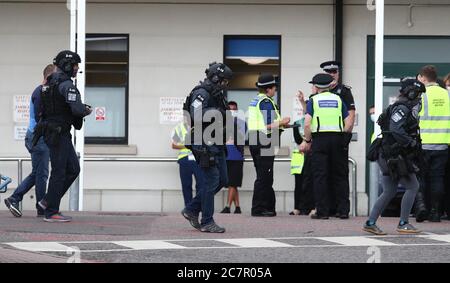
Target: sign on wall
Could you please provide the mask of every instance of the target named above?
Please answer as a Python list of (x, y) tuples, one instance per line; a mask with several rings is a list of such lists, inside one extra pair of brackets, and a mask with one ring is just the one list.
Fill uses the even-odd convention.
[(25, 139), (25, 138), (27, 131), (28, 127), (26, 126), (15, 126), (14, 129), (14, 136), (15, 140), (20, 141), (26, 140)]
[(19, 123), (27, 123), (29, 122), (30, 112), (30, 96), (28, 95), (17, 95), (15, 96), (14, 97), (14, 122)]
[(160, 124), (176, 124), (183, 120), (183, 109), (182, 111), (184, 100), (185, 102), (185, 97), (160, 97)]

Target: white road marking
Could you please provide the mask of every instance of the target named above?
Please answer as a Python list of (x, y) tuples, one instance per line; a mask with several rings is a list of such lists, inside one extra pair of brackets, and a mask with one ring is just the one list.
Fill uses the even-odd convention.
[(65, 252), (69, 250), (69, 246), (66, 246), (56, 242), (18, 242), (14, 243), (5, 243), (17, 249), (25, 250), (35, 252)]
[(450, 235), (440, 235), (435, 234), (431, 235), (421, 235), (420, 237), (429, 239), (439, 241), (450, 243)]
[(182, 249), (186, 248), (186, 247), (170, 243), (165, 241), (157, 240), (145, 240), (141, 241), (114, 241), (110, 243), (129, 248), (135, 250), (151, 250), (155, 249), (159, 250), (164, 249)]
[[(148, 250), (181, 250), (204, 249), (231, 249), (254, 248), (280, 248), (284, 247), (299, 248), (339, 248), (369, 246), (390, 246), (394, 247), (409, 246), (450, 246), (450, 234), (446, 235), (433, 235), (410, 235), (406, 236), (400, 235), (376, 236), (358, 236), (336, 237), (296, 237), (274, 238), (239, 238), (217, 239), (192, 239), (150, 240), (128, 241), (106, 241), (58, 242), (23, 242), (3, 243), (17, 249), (35, 252), (67, 252), (70, 246), (77, 246), (77, 244), (115, 244), (119, 246), (117, 249), (94, 249), (86, 250), (80, 249), (84, 253), (117, 252)], [(192, 242), (195, 241), (212, 241), (234, 245), (232, 246), (199, 246), (191, 247), (182, 245), (183, 242)], [(297, 245), (284, 243), (279, 241), (286, 240), (320, 240), (325, 242), (321, 244), (312, 243), (312, 245), (304, 244)], [(428, 239), (441, 242), (442, 243), (408, 243), (408, 238), (419, 238)], [(405, 243), (393, 243), (383, 240), (386, 238), (401, 238), (405, 239)]]
[(317, 239), (319, 239), (325, 241), (336, 243), (347, 246), (351, 246), (355, 247), (360, 246), (394, 246), (398, 245), (390, 242), (389, 242), (371, 238), (363, 237), (321, 237)]
[(292, 247), (294, 246), (288, 244), (276, 241), (260, 238), (238, 238), (236, 239), (219, 239), (215, 241), (217, 241), (225, 243), (234, 245), (239, 247), (250, 248), (263, 248), (268, 247), (266, 248), (281, 247)]

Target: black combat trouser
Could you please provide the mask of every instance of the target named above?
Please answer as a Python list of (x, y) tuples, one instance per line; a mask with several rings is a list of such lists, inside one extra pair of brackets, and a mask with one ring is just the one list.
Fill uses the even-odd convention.
[(70, 133), (61, 135), (58, 145), (48, 145), (50, 151), (51, 173), (48, 187), (48, 191), (44, 198), (47, 203), (47, 208), (45, 211), (45, 216), (49, 217), (59, 212), (61, 200), (74, 181), (75, 181), (79, 174), (80, 170), (79, 162), (73, 146)]

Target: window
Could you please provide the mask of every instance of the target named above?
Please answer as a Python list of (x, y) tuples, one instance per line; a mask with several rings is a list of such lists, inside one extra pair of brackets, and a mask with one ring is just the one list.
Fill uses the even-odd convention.
[(94, 109), (93, 114), (86, 117), (85, 131), (86, 141), (87, 144), (128, 144), (128, 81), (129, 59), (129, 35), (107, 35), (89, 34), (86, 38), (86, 80), (85, 99), (87, 104), (91, 105)]
[[(230, 67), (233, 71), (233, 79), (230, 83), (229, 89), (227, 92), (228, 101), (236, 101), (240, 110), (247, 111), (250, 101), (257, 95), (256, 84), (258, 77), (261, 73), (272, 73), (280, 83), (281, 63), (281, 36), (256, 36), (234, 35), (226, 35), (224, 38), (224, 63)], [(278, 88), (278, 94), (274, 99), (280, 106), (280, 88)]]

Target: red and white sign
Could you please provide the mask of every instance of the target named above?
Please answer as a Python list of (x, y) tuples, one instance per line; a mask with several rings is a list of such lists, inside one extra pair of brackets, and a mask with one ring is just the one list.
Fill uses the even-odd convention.
[(19, 123), (27, 123), (29, 122), (30, 114), (30, 96), (28, 95), (17, 95), (15, 96), (14, 97), (14, 122)]
[(176, 124), (183, 120), (183, 104), (186, 98), (187, 97), (160, 97), (160, 124)]
[(106, 108), (104, 107), (95, 107), (95, 120), (98, 121), (102, 121), (106, 120)]

